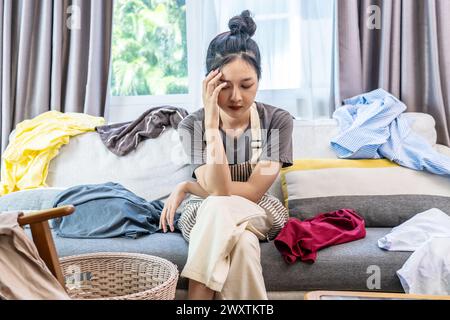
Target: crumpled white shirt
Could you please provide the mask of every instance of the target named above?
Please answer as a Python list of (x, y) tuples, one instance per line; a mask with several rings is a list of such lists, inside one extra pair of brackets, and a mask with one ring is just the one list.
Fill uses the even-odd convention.
[(415, 251), (427, 241), (433, 237), (450, 237), (450, 216), (438, 209), (434, 208), (415, 215), (415, 216), (398, 226), (392, 229), (390, 233), (378, 240), (378, 246), (383, 249), (390, 251)]
[(433, 237), (413, 253), (397, 273), (401, 283), (406, 293), (415, 294), (440, 295), (450, 295), (450, 237)]
[(410, 294), (431, 295), (450, 295), (450, 216), (438, 209), (434, 208), (418, 214), (402, 224), (392, 229), (390, 233), (378, 240), (378, 246), (383, 249), (391, 251), (415, 251), (408, 259), (397, 273), (403, 288), (405, 292)]

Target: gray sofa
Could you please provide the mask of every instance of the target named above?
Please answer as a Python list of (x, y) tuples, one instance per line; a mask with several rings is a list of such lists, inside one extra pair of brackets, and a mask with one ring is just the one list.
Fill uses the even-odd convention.
[[(368, 226), (366, 238), (360, 240), (334, 246), (320, 250), (315, 264), (299, 262), (292, 265), (286, 264), (272, 242), (261, 244), (262, 263), (264, 276), (269, 297), (273, 299), (302, 299), (305, 292), (315, 290), (372, 290), (388, 292), (404, 292), (396, 273), (410, 256), (411, 252), (387, 252), (377, 247), (377, 240), (390, 231), (391, 227)], [(139, 145), (136, 151), (124, 157), (116, 157), (104, 147), (96, 133), (88, 133), (72, 138), (69, 144), (62, 148), (59, 155), (51, 162), (47, 182), (50, 187), (63, 188), (81, 184), (100, 183), (111, 181), (120, 183), (146, 200), (166, 199), (173, 187), (180, 182), (191, 178), (191, 173), (185, 159), (176, 131), (171, 129), (157, 139), (147, 140)], [(60, 257), (86, 253), (110, 251), (143, 253), (163, 257), (175, 263), (181, 271), (187, 259), (188, 245), (179, 233), (158, 233), (133, 240), (121, 238), (107, 239), (75, 239), (61, 238), (54, 235), (57, 251)], [(294, 128), (294, 158), (336, 158), (329, 146), (329, 139), (339, 131), (335, 120), (302, 121), (296, 120)], [(450, 152), (446, 147), (436, 145), (436, 135), (431, 117), (421, 114), (411, 114), (419, 120), (415, 122), (414, 129), (426, 138), (442, 152)], [(186, 297), (187, 279), (180, 279), (178, 285), (177, 298), (181, 299)], [(283, 200), (279, 178), (269, 192)]]

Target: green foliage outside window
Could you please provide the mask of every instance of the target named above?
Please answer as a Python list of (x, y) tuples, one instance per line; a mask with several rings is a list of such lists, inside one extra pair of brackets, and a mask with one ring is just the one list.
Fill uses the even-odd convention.
[(112, 48), (112, 80), (111, 87), (113, 96), (121, 96), (181, 94), (188, 93), (187, 47), (186, 40), (186, 7), (185, 0), (115, 0)]

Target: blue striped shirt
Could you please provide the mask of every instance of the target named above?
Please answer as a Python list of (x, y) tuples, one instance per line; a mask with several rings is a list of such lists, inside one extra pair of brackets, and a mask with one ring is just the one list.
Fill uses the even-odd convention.
[(344, 101), (344, 105), (336, 110), (332, 117), (339, 122), (340, 133), (331, 140), (331, 146), (339, 158), (354, 159), (373, 159), (386, 158), (402, 166), (417, 170), (424, 170), (436, 174), (450, 176), (450, 157), (438, 152), (422, 137), (413, 132), (407, 120), (402, 113), (407, 109), (406, 105), (392, 95), (382, 89), (378, 89)]

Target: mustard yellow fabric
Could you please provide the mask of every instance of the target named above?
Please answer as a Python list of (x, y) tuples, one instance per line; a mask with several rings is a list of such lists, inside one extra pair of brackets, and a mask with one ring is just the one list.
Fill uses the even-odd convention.
[(358, 159), (354, 160), (342, 159), (298, 159), (294, 161), (293, 166), (284, 168), (282, 169), (282, 173), (286, 174), (286, 173), (294, 171), (305, 170), (316, 170), (320, 169), (343, 168), (379, 168), (394, 167), (398, 167), (399, 165), (387, 159)]
[(38, 116), (30, 120), (26, 120), (18, 124), (16, 127), (15, 133), (11, 140), (2, 157), (1, 177), (0, 188), (0, 195), (4, 195), (16, 191), (48, 186), (45, 183), (48, 172), (48, 167), (50, 162), (59, 152), (60, 147), (68, 143), (70, 137), (90, 131), (94, 131), (96, 126), (104, 125), (106, 120), (102, 117), (96, 117), (81, 113), (62, 113), (58, 111), (49, 111)]

